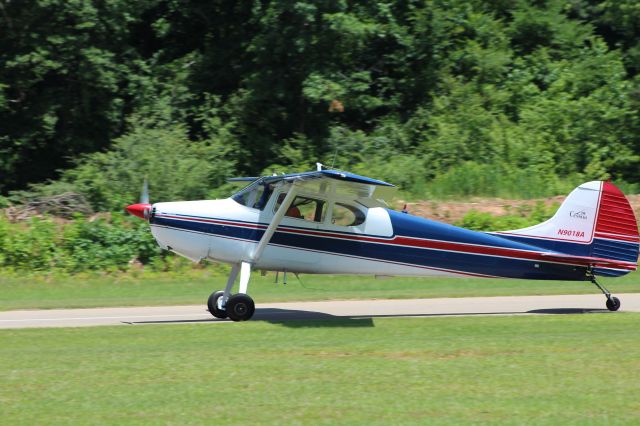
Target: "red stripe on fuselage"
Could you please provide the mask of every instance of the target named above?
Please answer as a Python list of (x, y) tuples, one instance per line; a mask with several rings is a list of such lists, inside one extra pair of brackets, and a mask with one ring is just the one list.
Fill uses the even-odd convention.
[[(595, 266), (592, 259), (583, 259), (579, 256), (572, 256), (566, 261), (551, 261), (543, 256), (554, 253), (548, 252), (532, 251), (449, 241), (435, 240), (404, 236), (395, 236), (391, 238), (363, 236), (352, 234), (346, 234), (324, 231), (302, 229), (285, 226), (281, 226), (276, 231), (302, 235), (307, 235), (328, 238), (359, 241), (371, 243), (436, 250), (496, 257), (502, 257), (551, 263), (559, 263), (578, 266)], [(267, 225), (222, 220), (159, 214), (159, 217), (196, 222), (220, 224), (230, 226), (254, 229), (266, 229)], [(635, 271), (637, 264), (630, 262), (620, 262), (619, 267)]]

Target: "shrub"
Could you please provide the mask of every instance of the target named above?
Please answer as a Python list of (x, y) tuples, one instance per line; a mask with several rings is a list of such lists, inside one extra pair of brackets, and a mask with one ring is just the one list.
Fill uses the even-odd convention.
[(11, 223), (0, 216), (0, 267), (10, 270), (23, 272), (56, 271), (73, 273), (92, 270), (109, 271), (123, 271), (129, 269), (133, 260), (148, 265), (155, 270), (168, 270), (181, 264), (165, 260), (169, 254), (158, 247), (146, 223), (120, 214), (112, 214), (90, 220), (80, 216), (70, 221), (57, 222), (50, 218), (33, 218), (25, 222)]
[(525, 228), (543, 222), (553, 216), (558, 209), (558, 205), (554, 204), (547, 207), (543, 202), (537, 202), (534, 206), (530, 207), (528, 205), (524, 205), (519, 209), (518, 214), (496, 215), (475, 210), (470, 211), (459, 221), (455, 223), (458, 226), (477, 231), (501, 231)]
[(233, 173), (235, 162), (229, 158), (233, 147), (220, 140), (212, 140), (193, 142), (188, 139), (186, 129), (179, 127), (168, 129), (151, 129), (139, 126), (129, 133), (115, 140), (110, 151), (90, 154), (80, 159), (77, 167), (64, 172), (61, 180), (44, 185), (37, 185), (32, 188), (35, 195), (49, 195), (69, 191), (81, 193), (86, 197), (95, 211), (121, 211), (123, 207), (138, 200), (144, 179), (148, 179), (151, 201), (202, 199), (215, 194), (216, 189), (222, 185), (227, 177)]

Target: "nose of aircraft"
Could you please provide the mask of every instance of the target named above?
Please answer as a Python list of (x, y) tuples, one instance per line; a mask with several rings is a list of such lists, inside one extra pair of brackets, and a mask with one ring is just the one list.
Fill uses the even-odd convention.
[(145, 203), (140, 203), (136, 204), (133, 204), (126, 207), (126, 210), (131, 214), (146, 220), (148, 219), (151, 208), (151, 204)]

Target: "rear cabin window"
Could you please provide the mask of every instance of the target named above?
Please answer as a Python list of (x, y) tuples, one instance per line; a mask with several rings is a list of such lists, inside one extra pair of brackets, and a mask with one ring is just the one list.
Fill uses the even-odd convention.
[[(310, 197), (302, 196), (296, 196), (284, 215), (288, 217), (315, 222), (323, 222), (324, 220), (326, 209), (326, 201)], [(279, 196), (274, 209), (274, 213), (278, 209), (285, 198), (286, 194), (282, 192)]]
[(353, 206), (347, 204), (339, 203), (335, 203), (333, 208), (332, 215), (331, 223), (335, 225), (342, 226), (356, 226), (364, 223), (365, 219), (365, 214), (360, 210)]

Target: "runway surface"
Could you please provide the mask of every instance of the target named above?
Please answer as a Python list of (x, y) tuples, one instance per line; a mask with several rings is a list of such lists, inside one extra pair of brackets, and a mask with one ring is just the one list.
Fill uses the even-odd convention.
[[(576, 314), (608, 312), (605, 307), (605, 297), (601, 295), (555, 295), (551, 296), (524, 296), (388, 300), (297, 302), (257, 304), (253, 321), (284, 322), (298, 320), (327, 320), (345, 318), (430, 317), (488, 315)], [(191, 324), (195, 323), (214, 324), (233, 324), (228, 320), (213, 319), (204, 305), (137, 307), (42, 310), (28, 310), (0, 312), (0, 328), (67, 327), (110, 325)], [(640, 312), (640, 293), (615, 295), (623, 302), (620, 311)]]

